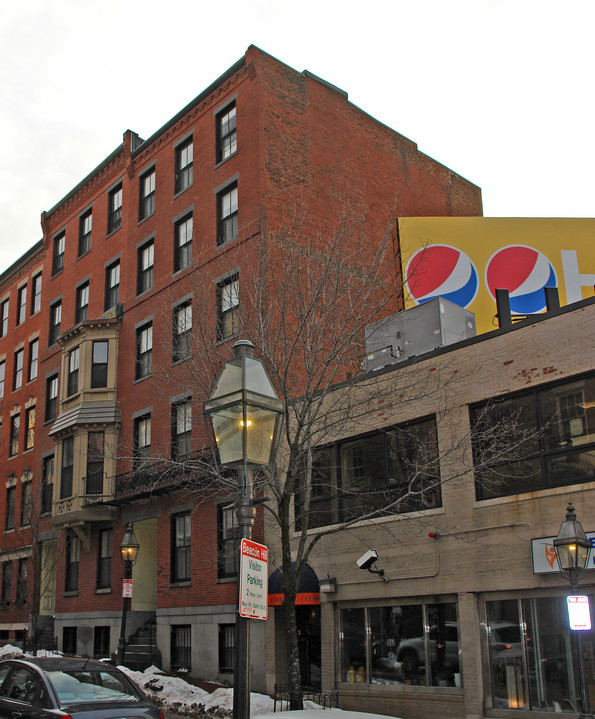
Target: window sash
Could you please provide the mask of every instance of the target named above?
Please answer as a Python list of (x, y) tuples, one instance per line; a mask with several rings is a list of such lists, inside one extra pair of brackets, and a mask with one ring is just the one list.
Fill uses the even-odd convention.
[(35, 407), (31, 407), (26, 410), (26, 423), (25, 446), (25, 450), (33, 448), (34, 444), (35, 419), (36, 411)]
[(105, 305), (104, 309), (107, 310), (117, 305), (119, 298), (120, 270), (120, 263), (117, 262), (106, 269), (106, 280), (105, 301)]
[(33, 277), (32, 282), (32, 296), (31, 315), (36, 314), (41, 308), (42, 277), (41, 273)]
[(24, 349), (20, 349), (15, 352), (14, 386), (14, 390), (18, 389), (22, 387), (23, 375)]
[(175, 193), (178, 193), (188, 188), (193, 183), (193, 144), (192, 139), (190, 139), (176, 149)]
[(108, 232), (110, 233), (115, 231), (121, 227), (122, 205), (122, 186), (120, 185), (109, 193), (108, 202)]
[(107, 383), (109, 348), (109, 343), (105, 340), (93, 341), (92, 357), (91, 382), (91, 388), (102, 388), (107, 387)]
[(17, 325), (21, 324), (25, 321), (26, 317), (27, 305), (27, 287), (26, 285), (18, 289), (17, 321)]
[(29, 347), (29, 359), (28, 376), (28, 380), (31, 381), (37, 378), (38, 372), (39, 346), (38, 338), (30, 342)]
[(79, 227), (79, 244), (78, 253), (80, 257), (90, 251), (91, 243), (92, 217), (92, 213), (88, 212), (80, 218)]

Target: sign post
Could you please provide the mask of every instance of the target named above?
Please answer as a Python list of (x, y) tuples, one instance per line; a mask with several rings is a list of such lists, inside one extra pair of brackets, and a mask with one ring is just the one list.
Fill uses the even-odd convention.
[(133, 584), (133, 580), (128, 578), (123, 578), (122, 597), (125, 598), (132, 598)]
[(243, 538), (241, 542), (239, 601), (239, 615), (245, 618), (250, 619), (266, 620), (268, 615), (268, 548), (251, 540)]

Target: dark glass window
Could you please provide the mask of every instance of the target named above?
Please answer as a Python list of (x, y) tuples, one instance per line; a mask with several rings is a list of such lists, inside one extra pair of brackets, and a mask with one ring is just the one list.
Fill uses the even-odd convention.
[(223, 673), (230, 673), (234, 671), (235, 663), (235, 624), (219, 624), (218, 629), (219, 659), (219, 671)]
[(171, 628), (171, 658), (170, 660), (172, 672), (182, 670), (191, 671), (191, 625), (173, 625)]
[(20, 414), (16, 414), (11, 417), (10, 449), (10, 456), (14, 456), (18, 454), (19, 444), (20, 422)]
[(28, 374), (28, 381), (31, 381), (37, 378), (38, 374), (39, 348), (39, 340), (34, 338), (29, 344), (29, 351)]
[(31, 519), (32, 497), (32, 481), (27, 481), (22, 484), (21, 503), (21, 526), (29, 526)]
[(175, 224), (174, 229), (175, 241), (174, 252), (174, 272), (189, 267), (192, 263), (192, 245), (193, 223), (193, 217), (191, 213)]
[(217, 162), (221, 162), (234, 154), (237, 150), (236, 113), (235, 101), (233, 104), (227, 106), (224, 111), (217, 115)]
[(55, 419), (57, 415), (58, 382), (58, 374), (50, 376), (46, 380), (46, 396), (45, 417), (45, 421), (49, 421)]
[(120, 263), (119, 260), (109, 265), (106, 269), (105, 309), (106, 310), (117, 305), (119, 298), (120, 270)]
[(80, 552), (80, 540), (73, 530), (67, 530), (66, 543), (65, 588), (65, 592), (71, 592), (78, 591)]
[(28, 567), (28, 559), (24, 558), (18, 559), (17, 572), (16, 600), (21, 606), (27, 603), (27, 589)]
[(191, 302), (187, 301), (179, 305), (174, 308), (173, 325), (173, 361), (181, 361), (189, 358), (192, 353), (192, 309)]
[(65, 232), (62, 232), (54, 238), (53, 247), (52, 275), (55, 275), (64, 269), (65, 238)]
[(137, 294), (143, 293), (151, 289), (153, 285), (154, 248), (154, 242), (150, 242), (138, 249), (138, 267), (137, 290)]
[(175, 193), (181, 192), (189, 187), (193, 184), (193, 143), (192, 138), (189, 138), (175, 148)]
[(91, 248), (92, 215), (92, 211), (89, 210), (79, 218), (79, 238), (78, 255), (81, 256), (89, 252)]
[(236, 509), (234, 504), (227, 505), (218, 505), (217, 510), (218, 514), (217, 519), (218, 543), (218, 578), (231, 578), (237, 576), (239, 569), (239, 530), (236, 513)]
[(86, 478), (86, 495), (103, 494), (104, 464), (104, 457), (105, 453), (104, 444), (104, 432), (100, 431), (89, 432), (87, 438), (87, 455)]
[(77, 626), (72, 626), (70, 627), (63, 627), (63, 635), (62, 650), (64, 654), (68, 654), (75, 655), (77, 652)]
[(7, 299), (2, 302), (0, 306), (0, 337), (6, 336), (8, 330), (9, 312), (9, 300)]
[(470, 408), (477, 500), (485, 499), (592, 481), (595, 477), (595, 374), (561, 383), (538, 387), (526, 393), (494, 399)]
[(78, 392), (79, 386), (79, 367), (80, 355), (79, 346), (70, 351), (68, 355), (68, 370), (67, 387), (68, 397)]
[(218, 231), (217, 244), (219, 245), (236, 239), (238, 235), (238, 193), (237, 184), (235, 183), (219, 193), (217, 197), (218, 203)]
[(50, 310), (49, 347), (56, 343), (60, 334), (61, 318), (61, 302), (59, 301), (51, 305)]
[(40, 311), (41, 307), (42, 278), (42, 274), (40, 273), (32, 278), (32, 287), (31, 310), (32, 315)]
[(172, 405), (172, 459), (177, 460), (183, 459), (191, 453), (192, 413), (192, 408), (190, 400)]
[(121, 227), (122, 213), (122, 184), (120, 184), (108, 193), (108, 233), (112, 233)]
[(12, 597), (12, 561), (6, 561), (2, 563), (2, 581), (1, 600), (4, 605), (10, 604)]
[(110, 527), (109, 529), (100, 530), (98, 536), (98, 553), (97, 576), (97, 589), (111, 588), (112, 547), (113, 531)]
[(94, 658), (103, 659), (110, 656), (110, 625), (104, 626), (95, 626), (94, 629), (94, 646), (93, 644)]
[(217, 332), (218, 340), (223, 341), (238, 334), (239, 330), (239, 279), (236, 274), (217, 285)]
[(89, 283), (88, 281), (76, 288), (76, 299), (75, 322), (78, 323), (88, 319), (89, 291)]
[(14, 368), (13, 389), (15, 390), (21, 388), (23, 383), (24, 350), (23, 347), (15, 352), (14, 357)]
[(53, 491), (54, 469), (54, 455), (43, 457), (42, 472), (42, 485), (41, 508), (41, 514), (49, 514), (52, 510)]
[(140, 468), (147, 462), (150, 457), (151, 437), (151, 415), (149, 414), (134, 419), (134, 436), (133, 459), (134, 470)]
[(62, 441), (62, 459), (61, 470), (60, 493), (60, 499), (72, 496), (73, 482), (74, 452), (74, 437), (68, 437)]
[(26, 317), (27, 305), (27, 284), (18, 289), (17, 304), (17, 325), (21, 324), (25, 321)]
[(34, 445), (35, 421), (36, 412), (36, 408), (34, 406), (26, 409), (25, 413), (26, 423), (25, 450), (32, 449)]
[(107, 340), (99, 340), (93, 342), (92, 356), (91, 383), (91, 388), (100, 388), (107, 387), (108, 361), (108, 354), (109, 344)]
[[(313, 528), (350, 520), (369, 515), (384, 516), (441, 506), (441, 496), (436, 425), (434, 417), (400, 425), (313, 450), (311, 476), (307, 476), (305, 470), (301, 473), (295, 506), (296, 522), (300, 527), (307, 518), (308, 527)], [(304, 505), (309, 494), (309, 506)]]
[(154, 214), (155, 208), (155, 169), (153, 168), (141, 176), (139, 182), (139, 222)]
[(137, 329), (137, 338), (136, 349), (137, 353), (136, 360), (136, 370), (135, 379), (141, 379), (151, 374), (152, 370), (152, 354), (153, 332), (152, 322), (142, 326)]
[(172, 516), (171, 521), (171, 531), (172, 535), (171, 542), (172, 551), (171, 558), (171, 582), (189, 581), (191, 577), (191, 569), (190, 565), (191, 551), (191, 516), (189, 511), (185, 513)]
[(6, 491), (6, 505), (5, 526), (5, 530), (10, 530), (14, 529), (15, 525), (16, 492), (16, 486), (9, 486)]
[(0, 361), (0, 397), (1, 399), (4, 395), (5, 385), (5, 377), (6, 365), (4, 360)]

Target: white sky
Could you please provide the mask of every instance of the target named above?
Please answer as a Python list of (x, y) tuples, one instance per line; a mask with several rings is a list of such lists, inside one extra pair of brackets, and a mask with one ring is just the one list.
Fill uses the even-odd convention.
[(354, 104), (415, 142), (424, 152), (482, 187), (485, 216), (532, 216), (595, 217), (595, 144), (593, 140), (593, 31), (595, 15), (594, 0), (449, 0), (373, 0), (367, 3), (348, 0), (227, 0), (220, 2), (201, 0), (28, 0), (24, 2), (0, 0), (0, 229), (0, 272), (42, 237), (39, 218), (120, 144), (127, 127), (147, 138), (245, 53), (252, 43), (299, 71), (306, 69), (345, 90)]

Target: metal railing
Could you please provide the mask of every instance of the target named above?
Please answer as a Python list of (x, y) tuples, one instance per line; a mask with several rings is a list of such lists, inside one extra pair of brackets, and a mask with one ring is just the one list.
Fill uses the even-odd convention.
[[(320, 689), (308, 687), (302, 687), (303, 700), (313, 701), (324, 709), (338, 708), (338, 691), (324, 691)], [(288, 684), (275, 684), (274, 691), (274, 712), (288, 710), (290, 709), (290, 693)], [(277, 709), (277, 703), (279, 703), (279, 709)]]

